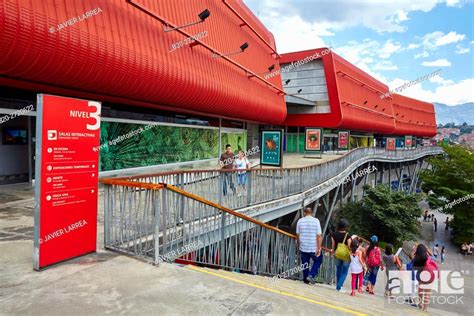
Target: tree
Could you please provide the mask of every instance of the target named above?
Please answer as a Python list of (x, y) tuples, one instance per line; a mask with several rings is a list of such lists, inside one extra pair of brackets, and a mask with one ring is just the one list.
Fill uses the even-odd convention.
[[(453, 241), (459, 245), (466, 241), (474, 241), (474, 222), (473, 218), (474, 212), (474, 198), (465, 199), (474, 193), (474, 152), (468, 148), (457, 145), (442, 145), (446, 155), (429, 158), (428, 162), (432, 167), (428, 170), (424, 170), (421, 175), (423, 191), (428, 192), (431, 190), (433, 194), (429, 196), (428, 200), (430, 207), (435, 209), (442, 208), (442, 212), (453, 215), (450, 226), (452, 227), (454, 235)], [(449, 203), (456, 204), (451, 207)]]
[(415, 240), (419, 234), (418, 219), (422, 213), (422, 209), (418, 206), (419, 195), (410, 195), (403, 192), (391, 192), (387, 186), (383, 185), (379, 185), (374, 188), (366, 186), (366, 194), (361, 201), (346, 204), (339, 213), (338, 218), (346, 218), (350, 224), (350, 232), (368, 238), (374, 234), (378, 236), (379, 240), (401, 246), (404, 241)]

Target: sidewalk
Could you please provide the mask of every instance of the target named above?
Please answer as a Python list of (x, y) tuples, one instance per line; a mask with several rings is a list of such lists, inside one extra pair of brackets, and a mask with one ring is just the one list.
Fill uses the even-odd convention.
[[(445, 230), (445, 220), (448, 215), (452, 220), (452, 215), (442, 213), (430, 210), (429, 212), (434, 214), (438, 222), (437, 232), (434, 232), (434, 226), (433, 222), (422, 222), (422, 235), (424, 238), (419, 240), (432, 249), (437, 243), (441, 252), (442, 245), (446, 247), (446, 259), (445, 264), (441, 264), (440, 256), (437, 259), (440, 270), (455, 271), (462, 271), (464, 275), (464, 285), (463, 304), (450, 305), (448, 304), (433, 304), (429, 306), (437, 309), (456, 312), (462, 315), (472, 314), (474, 310), (474, 256), (464, 256), (459, 253), (459, 248), (450, 241), (450, 231)], [(427, 204), (423, 202), (422, 206), (428, 208)]]

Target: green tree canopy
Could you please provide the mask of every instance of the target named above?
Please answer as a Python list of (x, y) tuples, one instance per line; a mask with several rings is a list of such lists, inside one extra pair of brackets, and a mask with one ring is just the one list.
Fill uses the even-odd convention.
[[(474, 241), (474, 199), (471, 198), (461, 202), (459, 200), (465, 198), (474, 193), (474, 152), (468, 148), (457, 145), (442, 145), (446, 154), (442, 156), (433, 157), (427, 160), (432, 167), (428, 170), (424, 170), (421, 175), (421, 179), (423, 180), (422, 187), (425, 192), (434, 192), (428, 197), (428, 201), (432, 209), (442, 208), (442, 212), (455, 216), (450, 223), (454, 233), (454, 242), (459, 245), (465, 241)], [(451, 207), (448, 204), (452, 202), (457, 203)]]
[(369, 239), (374, 234), (378, 236), (379, 240), (399, 246), (403, 244), (403, 241), (412, 240), (416, 239), (419, 233), (417, 221), (422, 213), (422, 209), (418, 206), (419, 195), (409, 195), (404, 192), (390, 192), (388, 186), (380, 185), (374, 188), (366, 186), (366, 194), (361, 201), (346, 204), (339, 213), (338, 218), (346, 218), (350, 224), (350, 232)]

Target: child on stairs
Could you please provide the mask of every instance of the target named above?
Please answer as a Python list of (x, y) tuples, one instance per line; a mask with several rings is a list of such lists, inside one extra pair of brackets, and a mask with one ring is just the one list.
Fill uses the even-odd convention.
[(363, 292), (362, 288), (364, 271), (366, 270), (365, 261), (364, 261), (362, 252), (359, 248), (359, 243), (357, 239), (351, 241), (350, 267), (351, 277), (352, 275), (351, 286), (352, 290), (351, 292), (351, 296), (355, 296), (356, 279), (358, 279), (359, 288), (358, 291), (361, 295)]

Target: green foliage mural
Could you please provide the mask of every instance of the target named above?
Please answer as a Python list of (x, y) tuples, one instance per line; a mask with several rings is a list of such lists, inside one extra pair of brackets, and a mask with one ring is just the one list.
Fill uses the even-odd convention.
[[(218, 157), (218, 143), (219, 131), (216, 129), (206, 129), (190, 127), (183, 127), (156, 125), (146, 129), (144, 124), (137, 124), (114, 122), (106, 122), (102, 121), (100, 141), (101, 145), (100, 156), (100, 171), (105, 171), (162, 164), (182, 162), (214, 158)], [(128, 134), (130, 137), (123, 137)]]
[(237, 150), (242, 150), (246, 151), (247, 149), (247, 136), (246, 132), (222, 132), (221, 135), (221, 144), (222, 146), (221, 151), (222, 153), (225, 149), (225, 145), (229, 143), (232, 147), (233, 152), (237, 153), (239, 151)]

